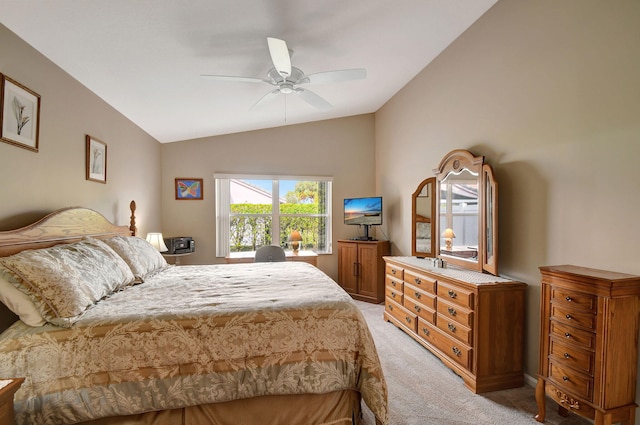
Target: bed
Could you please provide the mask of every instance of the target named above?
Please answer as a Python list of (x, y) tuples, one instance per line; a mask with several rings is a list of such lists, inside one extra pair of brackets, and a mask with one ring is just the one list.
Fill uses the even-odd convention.
[(359, 424), (362, 401), (375, 415), (377, 424), (387, 425), (387, 390), (378, 356), (367, 325), (354, 302), (335, 282), (314, 266), (301, 262), (172, 266), (146, 241), (135, 236), (135, 205), (132, 201), (131, 226), (116, 226), (96, 211), (84, 208), (69, 208), (53, 212), (32, 225), (0, 234), (0, 378), (26, 378), (14, 399), (16, 424), (219, 424), (306, 424)]

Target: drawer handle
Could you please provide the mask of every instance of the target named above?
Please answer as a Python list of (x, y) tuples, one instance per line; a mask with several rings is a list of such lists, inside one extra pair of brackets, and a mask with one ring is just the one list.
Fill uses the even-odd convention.
[(416, 284), (421, 284), (421, 279), (419, 278), (415, 278), (414, 280)]
[(388, 304), (388, 308), (389, 310), (393, 310), (393, 306), (390, 304)]
[(566, 338), (571, 338), (572, 336), (569, 332), (565, 332), (565, 334), (564, 334)]
[(425, 335), (429, 336), (430, 334), (430, 332), (428, 328), (424, 327), (423, 326), (422, 330)]
[(573, 301), (572, 297), (568, 296), (565, 297), (565, 298), (567, 302), (571, 302)]
[(456, 326), (451, 323), (448, 323), (448, 329), (452, 332), (456, 332)]
[(457, 312), (454, 308), (450, 307), (447, 308), (449, 309), (447, 309), (450, 315), (455, 316), (456, 316)]
[(569, 381), (569, 377), (568, 376), (564, 376), (562, 377), (563, 381), (567, 382)]
[(396, 287), (397, 283), (395, 281), (391, 281), (391, 285), (394, 287)]
[(408, 324), (411, 324), (413, 320), (412, 319), (411, 317), (406, 316), (405, 319)]
[(416, 305), (414, 305), (414, 308), (416, 312), (420, 313), (421, 309), (420, 306)]
[(452, 352), (458, 357), (460, 357), (462, 354), (461, 350), (456, 347), (452, 347)]
[(564, 357), (565, 359), (569, 359), (571, 357), (569, 353), (564, 353)]
[(415, 294), (416, 298), (419, 299), (421, 298), (421, 294), (420, 293), (416, 291)]
[(454, 299), (457, 298), (457, 295), (455, 291), (451, 290), (449, 290), (448, 293), (449, 297)]
[(391, 295), (394, 299), (396, 297), (396, 293), (395, 292), (391, 292)]
[(572, 318), (573, 317), (569, 314), (566, 314), (566, 319), (571, 320)]
[(391, 273), (394, 275), (396, 275), (396, 270), (395, 269), (391, 269)]

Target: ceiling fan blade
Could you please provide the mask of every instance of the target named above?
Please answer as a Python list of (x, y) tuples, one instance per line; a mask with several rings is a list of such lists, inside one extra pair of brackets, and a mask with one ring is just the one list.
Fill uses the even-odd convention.
[(270, 55), (274, 66), (278, 73), (284, 78), (285, 78), (291, 75), (291, 62), (288, 48), (286, 43), (284, 40), (268, 37), (267, 39)]
[(305, 101), (312, 106), (320, 110), (327, 110), (332, 108), (332, 105), (324, 99), (318, 95), (306, 89), (296, 88), (295, 93), (301, 97)]
[(251, 111), (269, 102), (279, 94), (279, 89), (274, 89), (266, 94), (255, 103), (249, 110), (250, 111)]
[(230, 76), (220, 75), (214, 75), (202, 74), (201, 77), (209, 79), (217, 80), (222, 81), (239, 82), (260, 83), (267, 83), (272, 84), (269, 80), (251, 77)]
[(305, 80), (300, 83), (311, 83), (315, 84), (328, 83), (341, 82), (354, 80), (365, 79), (367, 75), (366, 69), (360, 68), (356, 69), (352, 69), (329, 71), (316, 73), (307, 75)]

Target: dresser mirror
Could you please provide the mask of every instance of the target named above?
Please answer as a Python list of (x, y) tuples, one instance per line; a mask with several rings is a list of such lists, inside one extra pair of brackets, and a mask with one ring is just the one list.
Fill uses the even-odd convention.
[(436, 192), (436, 181), (435, 176), (422, 181), (412, 196), (412, 255), (422, 258), (427, 257), (435, 257), (436, 253), (435, 245), (436, 241), (435, 208), (436, 204), (435, 200)]
[[(435, 182), (423, 181), (413, 197), (413, 256), (437, 256), (449, 263), (468, 269), (498, 275), (497, 250), (497, 186), (491, 166), (485, 163), (482, 156), (477, 157), (465, 150), (454, 150), (445, 156), (435, 170)], [(433, 209), (428, 223), (431, 227), (431, 242), (430, 251), (419, 249), (425, 246), (425, 239), (420, 237), (425, 233), (419, 233), (422, 217), (420, 211), (424, 211), (423, 203), (430, 198), (420, 196), (424, 187), (430, 187), (435, 189), (431, 198)]]

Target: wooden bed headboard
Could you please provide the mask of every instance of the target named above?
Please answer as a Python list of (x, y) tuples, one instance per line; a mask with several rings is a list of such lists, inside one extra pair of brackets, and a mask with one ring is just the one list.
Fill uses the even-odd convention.
[[(0, 257), (8, 256), (29, 249), (36, 249), (48, 247), (63, 243), (71, 243), (79, 241), (85, 237), (106, 238), (118, 235), (127, 236), (136, 235), (135, 212), (136, 206), (135, 201), (131, 201), (130, 206), (131, 214), (129, 226), (118, 226), (113, 224), (101, 214), (91, 209), (76, 207), (64, 208), (51, 213), (34, 223), (18, 229), (6, 231), (0, 231)], [(0, 333), (18, 319), (4, 304), (0, 303)]]

